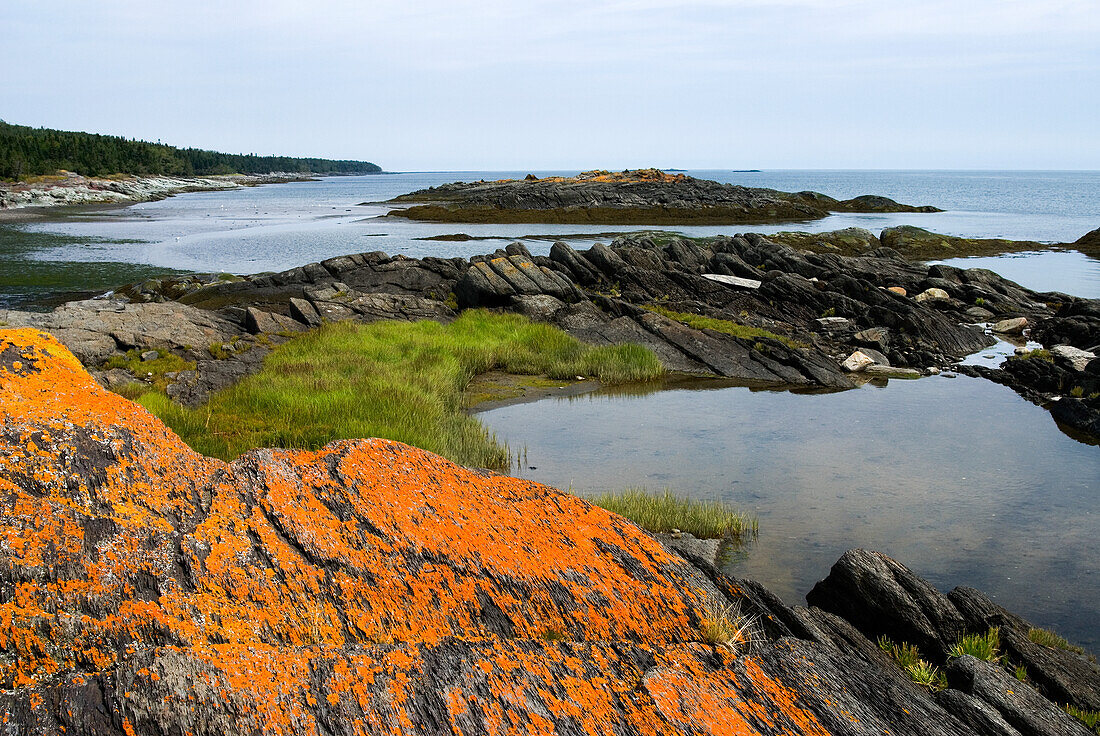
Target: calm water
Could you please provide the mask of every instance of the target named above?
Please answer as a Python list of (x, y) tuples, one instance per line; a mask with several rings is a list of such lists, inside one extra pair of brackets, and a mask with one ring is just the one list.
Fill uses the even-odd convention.
[[(374, 250), (411, 255), (469, 256), (488, 251), (516, 239), (524, 239), (535, 253), (546, 253), (555, 236), (588, 234), (575, 242), (579, 248), (597, 240), (597, 234), (639, 229), (635, 227), (560, 225), (466, 225), (428, 224), (383, 218), (389, 207), (361, 203), (382, 201), (406, 192), (451, 181), (524, 176), (527, 171), (420, 173), (334, 178), (221, 192), (191, 193), (156, 202), (66, 216), (58, 221), (19, 225), (0, 225), (0, 302), (15, 304), (56, 292), (105, 288), (169, 270), (245, 273), (285, 269), (337, 255)], [(720, 181), (792, 191), (811, 189), (841, 198), (867, 193), (882, 194), (908, 203), (933, 204), (949, 211), (929, 214), (835, 215), (822, 220), (779, 226), (753, 226), (751, 230), (764, 233), (794, 229), (818, 231), (858, 225), (876, 232), (889, 225), (912, 224), (948, 234), (1058, 242), (1071, 241), (1100, 225), (1100, 172), (943, 172), (793, 171), (758, 172), (700, 171), (691, 174)], [(1054, 272), (1075, 275), (1050, 287), (1084, 296), (1100, 296), (1100, 263), (1081, 257)], [(462, 243), (422, 241), (417, 238), (460, 232), (495, 239)], [(688, 235), (730, 234), (746, 227), (677, 227)], [(1028, 286), (1028, 270), (1025, 266), (1017, 279)]]
[[(962, 584), (979, 588), (1010, 609), (1094, 649), (1100, 648), (1100, 515), (1097, 511), (1100, 452), (1061, 433), (1047, 412), (992, 382), (959, 376), (900, 381), (838, 393), (810, 395), (722, 386), (709, 390), (666, 390), (642, 395), (590, 394), (503, 407), (480, 414), (481, 420), (513, 448), (526, 447), (525, 465), (517, 473), (534, 480), (583, 493), (643, 486), (656, 491), (667, 487), (692, 498), (726, 500), (760, 518), (760, 538), (742, 558), (726, 563), (730, 573), (760, 581), (790, 603), (804, 603), (804, 595), (847, 548), (866, 547), (895, 556), (943, 590)], [(982, 353), (992, 355), (1011, 351), (998, 348)]]

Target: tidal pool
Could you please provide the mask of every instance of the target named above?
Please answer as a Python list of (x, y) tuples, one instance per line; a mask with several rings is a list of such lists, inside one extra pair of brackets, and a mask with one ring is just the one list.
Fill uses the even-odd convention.
[(980, 588), (1006, 607), (1095, 651), (1100, 643), (1100, 452), (1062, 432), (1048, 413), (1006, 388), (981, 379), (939, 376), (833, 393), (807, 394), (703, 382), (660, 390), (602, 391), (497, 408), (480, 414), (481, 421), (514, 449), (523, 448), (517, 475), (582, 494), (634, 486), (729, 502), (760, 517), (759, 541), (725, 563), (728, 573), (760, 581), (789, 603), (804, 603), (804, 595), (847, 548), (866, 547), (894, 556), (944, 591), (961, 584)]

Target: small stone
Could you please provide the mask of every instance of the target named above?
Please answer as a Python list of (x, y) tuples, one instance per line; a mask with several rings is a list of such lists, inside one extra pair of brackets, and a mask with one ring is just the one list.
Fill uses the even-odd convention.
[(159, 352), (155, 350), (149, 350), (141, 353), (141, 361), (150, 361), (157, 360), (160, 356)]
[(874, 365), (875, 361), (871, 357), (860, 351), (855, 351), (842, 363), (842, 367), (849, 372), (859, 372), (864, 370), (870, 366)]
[(1021, 334), (1028, 325), (1028, 321), (1026, 317), (1019, 317), (999, 321), (992, 326), (993, 332), (1005, 334)]
[(918, 302), (937, 301), (945, 301), (950, 299), (950, 295), (945, 290), (938, 288), (930, 288), (913, 298)]
[(914, 369), (888, 366), (875, 364), (866, 367), (863, 371), (865, 374), (883, 377), (904, 379), (919, 378), (922, 374)]
[(841, 330), (845, 330), (850, 328), (850, 320), (842, 317), (825, 317), (816, 319), (815, 322), (819, 329), (830, 331)]
[(884, 327), (873, 327), (856, 333), (853, 337), (854, 342), (860, 345), (870, 345), (882, 350), (888, 347), (890, 339), (890, 331)]
[(938, 367), (932, 366), (926, 369), (927, 375), (940, 375), (941, 371)]
[(898, 286), (891, 286), (893, 287), (888, 287), (888, 291), (892, 292), (901, 296), (906, 296), (907, 292), (905, 288)]

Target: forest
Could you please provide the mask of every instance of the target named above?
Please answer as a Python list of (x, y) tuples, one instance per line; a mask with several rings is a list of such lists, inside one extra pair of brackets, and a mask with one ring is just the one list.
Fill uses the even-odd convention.
[(227, 174), (263, 174), (275, 172), (310, 174), (364, 174), (381, 172), (380, 166), (364, 161), (233, 154), (193, 148), (179, 148), (165, 144), (127, 139), (123, 137), (16, 125), (0, 121), (0, 179), (19, 180), (32, 176), (49, 175), (64, 170), (88, 176), (105, 176), (114, 174), (192, 176)]

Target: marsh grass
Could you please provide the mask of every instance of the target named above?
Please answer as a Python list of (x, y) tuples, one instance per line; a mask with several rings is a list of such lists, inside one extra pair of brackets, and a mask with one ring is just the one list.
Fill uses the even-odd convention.
[(730, 538), (738, 544), (754, 539), (758, 532), (758, 521), (726, 504), (716, 501), (699, 501), (675, 496), (670, 490), (655, 494), (642, 488), (629, 488), (623, 491), (603, 493), (588, 499), (594, 504), (625, 517), (648, 531), (657, 532), (670, 532), (676, 529), (704, 539)]
[(214, 395), (207, 404), (192, 411), (172, 402), (161, 393), (142, 394), (140, 402), (169, 425), (187, 443), (201, 453), (229, 460), (254, 447), (317, 449), (336, 439), (377, 437), (395, 440), (437, 453), (463, 464), (507, 471), (511, 460), (508, 448), (463, 410), (463, 391), (475, 375), (491, 370), (564, 378), (589, 375), (607, 383), (649, 380), (664, 372), (654, 353), (635, 345), (590, 347), (548, 325), (532, 323), (522, 317), (470, 310), (447, 326), (434, 322), (334, 323), (297, 337), (271, 351), (261, 371)]
[(1030, 628), (1028, 636), (1032, 642), (1046, 647), (1066, 650), (1078, 654), (1084, 654), (1083, 648), (1071, 644), (1064, 638), (1052, 631), (1040, 628)]
[(921, 657), (918, 647), (904, 642), (899, 644), (894, 642), (884, 635), (878, 639), (877, 643), (880, 649), (893, 659), (913, 682), (934, 692), (945, 689), (947, 685), (946, 677), (937, 667)]
[(648, 310), (684, 324), (695, 329), (709, 329), (736, 337), (755, 340), (762, 337), (776, 340), (790, 348), (804, 348), (806, 344), (764, 329), (744, 325), (728, 320), (713, 318), (691, 313), (677, 312), (658, 305), (649, 304), (643, 307)]
[(965, 635), (955, 644), (951, 651), (951, 657), (961, 657), (967, 655), (986, 661), (995, 663), (1000, 660), (999, 648), (1000, 644), (998, 627), (991, 627), (985, 634), (979, 634)]

